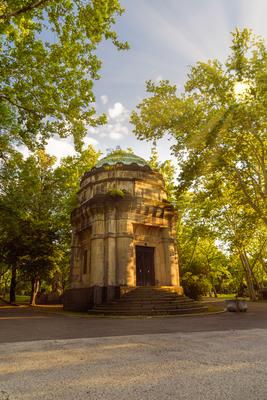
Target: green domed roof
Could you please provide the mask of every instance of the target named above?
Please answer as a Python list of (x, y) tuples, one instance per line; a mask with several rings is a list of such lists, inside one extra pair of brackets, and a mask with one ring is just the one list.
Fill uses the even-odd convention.
[(143, 167), (144, 166), (148, 166), (148, 163), (142, 158), (130, 152), (125, 151), (121, 150), (117, 150), (108, 155), (100, 160), (98, 162), (95, 167), (99, 168), (105, 165), (111, 165), (109, 166), (115, 165), (119, 163), (127, 165), (136, 164)]

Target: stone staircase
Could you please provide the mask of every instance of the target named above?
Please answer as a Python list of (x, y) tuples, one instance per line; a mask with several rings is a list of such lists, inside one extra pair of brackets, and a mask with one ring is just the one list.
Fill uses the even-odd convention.
[(193, 300), (187, 297), (179, 295), (170, 287), (137, 287), (124, 295), (118, 300), (95, 306), (87, 312), (91, 315), (135, 316), (140, 315), (172, 315), (207, 312), (208, 308), (200, 303)]

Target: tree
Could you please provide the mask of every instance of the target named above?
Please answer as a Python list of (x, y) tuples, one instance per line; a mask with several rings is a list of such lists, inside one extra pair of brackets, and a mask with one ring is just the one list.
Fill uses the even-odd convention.
[(154, 170), (158, 170), (158, 172), (162, 175), (164, 179), (166, 192), (168, 197), (168, 200), (172, 202), (173, 203), (175, 203), (175, 169), (173, 164), (171, 160), (166, 160), (162, 162), (159, 161), (159, 158), (156, 145), (155, 142), (152, 148), (149, 163), (150, 167)]
[(56, 270), (60, 270), (66, 282), (69, 261), (71, 230), (70, 219), (71, 210), (75, 207), (76, 195), (79, 185), (79, 179), (84, 172), (92, 168), (96, 162), (99, 155), (90, 145), (89, 148), (83, 151), (80, 156), (68, 157), (62, 160), (61, 165), (55, 168), (55, 158), (46, 154), (43, 150), (39, 150), (24, 160), (21, 154), (15, 150), (1, 165), (0, 184), (0, 214), (1, 218), (0, 237), (1, 254), (5, 264), (12, 272), (10, 291), (10, 301), (15, 302), (17, 276), (18, 271), (22, 280), (31, 281), (31, 304), (35, 306), (35, 298), (43, 280), (48, 282)]
[(137, 107), (139, 113), (133, 111), (131, 120), (135, 127), (134, 131), (140, 139), (157, 139), (169, 133), (176, 139), (176, 143), (173, 147), (173, 151), (177, 156), (181, 166), (180, 183), (180, 189), (194, 185), (201, 184), (201, 177), (213, 176), (214, 171), (219, 171), (222, 179), (230, 182), (239, 189), (242, 197), (243, 203), (248, 205), (259, 218), (267, 225), (267, 141), (266, 137), (267, 103), (267, 52), (264, 40), (254, 36), (247, 28), (242, 31), (236, 30), (233, 34), (232, 52), (224, 66), (217, 59), (206, 63), (198, 62), (196, 66), (192, 66), (184, 92), (180, 96), (176, 95), (176, 87), (170, 85), (169, 81), (162, 81), (157, 85), (150, 81), (147, 85), (147, 90), (152, 96), (142, 101)]
[(119, 41), (116, 32), (111, 28), (115, 23), (115, 17), (124, 13), (117, 0), (39, 0), (34, 1), (26, 0), (0, 0), (0, 45), (1, 51), (0, 74), (1, 78), (0, 91), (1, 133), (10, 139), (23, 143), (32, 149), (37, 142), (43, 143), (52, 135), (56, 133), (61, 137), (72, 135), (77, 149), (81, 149), (82, 139), (85, 134), (87, 125), (94, 126), (105, 122), (105, 116), (95, 117), (93, 85), (94, 80), (99, 79), (99, 73), (101, 62), (95, 52), (100, 42), (104, 39), (110, 39), (118, 50), (128, 49), (128, 44)]
[(181, 281), (186, 294), (197, 298), (201, 295), (213, 292), (216, 296), (218, 292), (227, 291), (232, 279), (232, 274), (229, 259), (229, 255), (219, 246), (218, 239), (218, 232), (215, 230), (213, 217), (210, 214), (210, 202), (206, 199), (200, 198), (200, 195), (194, 192), (186, 192), (179, 199), (177, 204), (180, 217), (177, 229), (177, 234), (181, 268)]
[[(224, 65), (217, 60), (210, 60), (206, 63), (200, 62), (191, 68), (183, 93), (177, 96), (175, 85), (171, 85), (169, 81), (161, 81), (158, 85), (150, 81), (147, 84), (147, 92), (151, 95), (137, 106), (137, 112), (132, 113), (131, 120), (135, 127), (134, 131), (140, 139), (156, 140), (170, 133), (176, 141), (172, 149), (178, 160), (181, 171), (179, 178), (179, 186), (176, 193), (179, 201), (182, 192), (189, 190), (192, 194), (197, 192), (203, 203), (204, 219), (213, 218), (210, 222), (211, 230), (217, 232), (222, 240), (226, 240), (227, 232), (231, 232), (231, 252), (238, 251), (246, 274), (251, 297), (255, 297), (253, 287), (255, 278), (249, 265), (249, 258), (246, 254), (252, 240), (252, 228), (258, 233), (262, 230), (262, 222), (267, 227), (267, 106), (267, 50), (263, 39), (252, 35), (251, 30), (245, 29), (242, 31), (236, 30), (233, 34), (231, 53)], [(210, 196), (213, 200), (209, 203), (214, 205), (214, 209), (204, 207), (205, 199)], [(224, 231), (218, 228), (220, 220)], [(226, 220), (230, 213), (232, 218)]]
[(10, 289), (10, 301), (15, 302), (16, 280), (17, 270), (23, 271), (26, 276), (32, 281), (32, 304), (35, 304), (36, 288), (38, 287), (40, 279), (47, 275), (47, 272), (52, 268), (54, 255), (53, 246), (57, 234), (55, 225), (53, 212), (57, 203), (53, 189), (53, 166), (55, 158), (47, 155), (42, 151), (38, 151), (33, 155), (24, 160), (20, 153), (13, 151), (12, 157), (10, 157), (2, 164), (1, 173), (1, 186), (0, 207), (1, 219), (2, 223), (0, 237), (2, 250), (5, 262), (12, 269), (12, 275)]
[(56, 220), (56, 224), (59, 230), (59, 234), (57, 250), (58, 252), (57, 264), (59, 267), (63, 280), (63, 289), (69, 282), (69, 268), (71, 244), (71, 213), (78, 204), (77, 201), (77, 193), (79, 189), (80, 180), (84, 173), (90, 170), (96, 164), (100, 154), (91, 145), (86, 149), (81, 152), (81, 153), (74, 156), (69, 156), (61, 159), (60, 165), (54, 170), (54, 181), (55, 179), (54, 189), (57, 193), (58, 202), (55, 216)]

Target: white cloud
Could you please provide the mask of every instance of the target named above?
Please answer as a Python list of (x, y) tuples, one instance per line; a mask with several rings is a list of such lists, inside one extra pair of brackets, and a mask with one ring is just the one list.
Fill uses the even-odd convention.
[[(57, 159), (56, 165), (58, 165), (62, 157), (70, 156), (74, 156), (76, 153), (73, 142), (73, 139), (70, 137), (63, 139), (56, 136), (57, 137), (54, 137), (49, 139), (45, 148), (48, 154), (55, 156)], [(83, 148), (85, 148), (92, 144), (93, 146), (97, 146), (99, 143), (97, 139), (90, 137), (86, 136), (84, 139), (84, 144)]]
[(119, 140), (123, 138), (123, 134), (119, 132), (111, 132), (109, 135), (110, 138), (114, 140)]
[[(129, 119), (129, 111), (125, 108), (123, 104), (119, 102), (115, 102), (108, 110), (107, 115), (108, 119), (108, 123), (106, 125), (95, 127), (88, 127), (88, 132), (96, 137), (103, 138), (107, 138), (115, 141), (117, 140), (121, 140), (126, 137), (129, 133), (128, 123)], [(90, 138), (93, 145), (97, 144), (92, 141), (97, 139)]]
[(105, 95), (101, 95), (100, 98), (103, 105), (107, 104), (109, 100), (107, 95), (103, 94)]
[(67, 141), (67, 139), (56, 138), (53, 138), (49, 139), (46, 146), (45, 145), (46, 150), (49, 154), (57, 157), (57, 159), (71, 155), (74, 155), (75, 153), (74, 145), (71, 143)]
[(100, 138), (108, 138), (114, 140), (120, 140), (122, 139), (129, 134), (129, 131), (128, 126), (119, 121), (112, 121), (106, 125), (96, 128), (97, 134)]
[(116, 102), (113, 107), (108, 109), (108, 114), (110, 118), (114, 119), (118, 117), (124, 113), (125, 112), (125, 108), (124, 107), (121, 103), (117, 102)]
[[(97, 146), (101, 149), (101, 140), (98, 139), (110, 139), (113, 141), (119, 141), (123, 139), (129, 135), (128, 121), (129, 119), (129, 111), (124, 107), (122, 103), (115, 102), (112, 107), (108, 109), (108, 123), (105, 125), (95, 127), (87, 126), (87, 135), (84, 139), (84, 149), (90, 145)], [(48, 140), (46, 147), (46, 151), (50, 154), (56, 156), (58, 161), (57, 164), (59, 164), (59, 160), (63, 157), (76, 154), (74, 146), (72, 137), (71, 136), (65, 139), (62, 139), (56, 136)], [(104, 140), (103, 140), (102, 145), (104, 145)]]

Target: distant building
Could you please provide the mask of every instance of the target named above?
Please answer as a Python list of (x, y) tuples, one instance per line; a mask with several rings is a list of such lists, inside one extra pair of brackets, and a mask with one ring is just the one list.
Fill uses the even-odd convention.
[(71, 265), (71, 288), (64, 294), (64, 309), (75, 310), (87, 310), (96, 304), (100, 304), (118, 298), (134, 287), (145, 286), (168, 286), (182, 295), (182, 289), (179, 282), (178, 260), (175, 242), (176, 214), (173, 207), (167, 199), (163, 178), (158, 172), (151, 169), (145, 160), (129, 152), (118, 150), (99, 161), (97, 165), (83, 176), (78, 194), (79, 206), (72, 212), (72, 227), (73, 231)]

